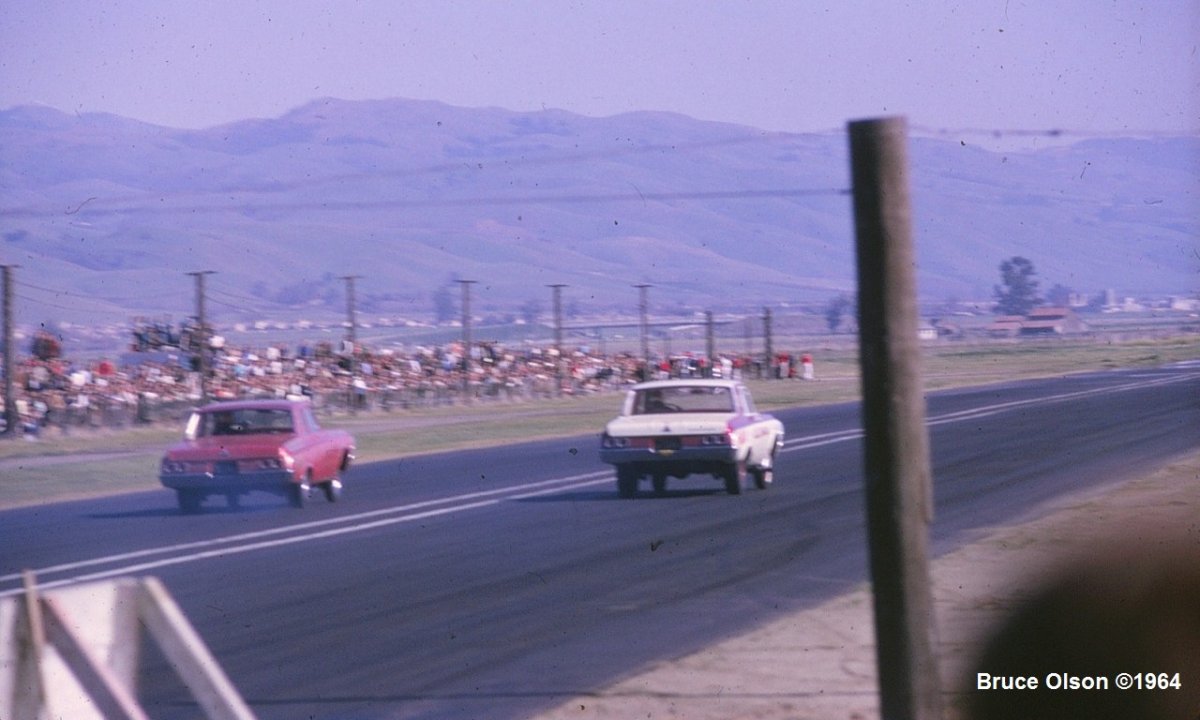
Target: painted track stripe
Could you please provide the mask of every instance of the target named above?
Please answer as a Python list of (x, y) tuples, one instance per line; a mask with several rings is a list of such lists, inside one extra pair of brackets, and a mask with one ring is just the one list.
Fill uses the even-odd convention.
[[(211, 549), (240, 542), (345, 524), (391, 515), (402, 514), (443, 505), (463, 506), (452, 504), (467, 502), (483, 498), (507, 495), (519, 497), (521, 492), (542, 493), (580, 486), (579, 481), (596, 480), (600, 475), (607, 481), (609, 472), (588, 473), (424, 501), (321, 520), (298, 523), (286, 526), (204, 540), (136, 551), (47, 567), (34, 570), (40, 576), (102, 565), (137, 560), (165, 554)], [(0, 583), (21, 580), (21, 574), (0, 575)], [(322, 537), (323, 530), (300, 537)], [(373, 525), (352, 525), (368, 529)]]

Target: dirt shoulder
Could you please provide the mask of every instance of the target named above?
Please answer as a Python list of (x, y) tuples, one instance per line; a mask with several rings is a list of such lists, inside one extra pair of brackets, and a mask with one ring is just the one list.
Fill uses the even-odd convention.
[[(535, 720), (661, 718), (697, 720), (875, 720), (879, 718), (871, 596), (865, 587), (696, 653), (665, 661), (596, 693), (574, 698)], [(1059, 499), (1038, 509), (1027, 522), (980, 532), (978, 539), (934, 560), (933, 571), (939, 662), (947, 706), (953, 711), (962, 701), (958, 692), (984, 637), (1023, 600), (1037, 579), (1077, 558), (1097, 552), (1096, 547), (1145, 540), (1167, 531), (1200, 558), (1200, 457), (1200, 452), (1178, 459), (1140, 479)]]

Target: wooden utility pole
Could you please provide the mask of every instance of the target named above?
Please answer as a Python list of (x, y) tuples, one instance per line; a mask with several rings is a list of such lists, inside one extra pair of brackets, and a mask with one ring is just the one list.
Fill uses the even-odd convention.
[(3, 352), (4, 403), (3, 412), (6, 424), (4, 434), (9, 437), (18, 437), (21, 431), (15, 391), (15, 364), (16, 348), (14, 340), (14, 286), (13, 273), (14, 265), (0, 265), (0, 270), (3, 286)]
[(349, 275), (341, 277), (346, 283), (347, 321), (347, 332), (346, 336), (348, 341), (351, 345), (351, 354), (353, 358), (353, 348), (356, 344), (357, 340), (356, 327), (357, 329), (355, 286), (355, 280), (361, 278), (361, 275)]
[(350, 385), (347, 398), (352, 414), (356, 414), (359, 406), (356, 383), (357, 363), (356, 349), (357, 345), (357, 331), (355, 284), (355, 280), (362, 276), (356, 275), (340, 276), (346, 282), (347, 324), (346, 341), (349, 345), (348, 350), (347, 369), (350, 375)]
[(935, 720), (941, 717), (940, 683), (934, 650), (935, 640), (927, 545), (933, 511), (932, 480), (919, 359), (917, 293), (906, 150), (907, 123), (902, 117), (854, 122), (849, 125), (856, 236), (867, 509), (881, 707), (881, 717), (891, 720)]
[(763, 320), (764, 340), (764, 352), (765, 356), (763, 365), (766, 369), (767, 379), (775, 379), (773, 338), (772, 321), (772, 312), (770, 308), (764, 308)]
[(707, 361), (706, 372), (708, 377), (714, 376), (716, 363), (715, 338), (713, 311), (705, 311), (706, 329), (706, 351)]
[(554, 320), (554, 344), (557, 355), (555, 376), (556, 380), (556, 395), (561, 397), (563, 389), (564, 370), (564, 361), (562, 345), (563, 338), (562, 319), (562, 305), (561, 290), (567, 285), (559, 283), (547, 285), (552, 289), (553, 314)]
[(647, 379), (651, 379), (649, 360), (648, 319), (648, 289), (653, 286), (644, 283), (633, 286), (639, 290), (639, 305), (640, 327), (641, 349), (641, 356), (647, 372)]
[(471, 301), (470, 286), (478, 282), (474, 280), (461, 280), (455, 280), (460, 284), (462, 293), (461, 306), (461, 321), (463, 333), (463, 355), (461, 367), (463, 372), (462, 385), (463, 397), (465, 401), (469, 400), (469, 377), (471, 353)]
[(210, 270), (186, 273), (195, 279), (196, 317), (198, 326), (197, 330), (199, 334), (198, 367), (200, 379), (200, 387), (201, 403), (206, 403), (209, 398), (208, 384), (210, 339), (206, 310), (205, 276), (216, 273)]

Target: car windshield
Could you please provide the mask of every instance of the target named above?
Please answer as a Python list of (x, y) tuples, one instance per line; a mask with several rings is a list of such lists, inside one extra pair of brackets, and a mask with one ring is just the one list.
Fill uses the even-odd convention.
[(256, 409), (243, 409), (219, 410), (195, 414), (189, 423), (188, 435), (194, 437), (241, 435), (271, 433), (290, 433), (294, 431), (291, 412), (285, 409)]
[(640, 390), (636, 392), (632, 410), (633, 415), (672, 413), (725, 413), (732, 412), (734, 408), (732, 394), (728, 387), (696, 386), (674, 386)]

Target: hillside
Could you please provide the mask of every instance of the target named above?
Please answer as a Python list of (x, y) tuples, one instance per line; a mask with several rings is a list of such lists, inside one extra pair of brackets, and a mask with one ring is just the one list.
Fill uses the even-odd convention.
[[(845, 136), (779, 134), (656, 112), (592, 118), (554, 110), (524, 113), (403, 100), (351, 102), (325, 98), (276, 118), (249, 120), (199, 131), (170, 129), (103, 114), (70, 115), (38, 106), (0, 110), (0, 262), (20, 264), (21, 320), (34, 323), (45, 316), (113, 321), (135, 314), (189, 314), (194, 301), (188, 270), (212, 270), (213, 312), (226, 319), (344, 312), (342, 275), (361, 275), (357, 295), (362, 311), (427, 318), (435, 291), (454, 278), (478, 279), (476, 307), (515, 310), (529, 301), (547, 305), (546, 283), (568, 283), (567, 298), (585, 309), (632, 309), (637, 299), (631, 283), (651, 282), (657, 305), (730, 309), (779, 302), (817, 302), (853, 289), (853, 234)], [(921, 293), (928, 300), (988, 298), (1002, 259), (1021, 254), (1034, 260), (1044, 289), (1058, 282), (1083, 293), (1112, 288), (1121, 294), (1194, 292), (1200, 261), (1200, 138), (1091, 140), (1035, 152), (993, 153), (955, 140), (914, 138), (910, 146)]]

